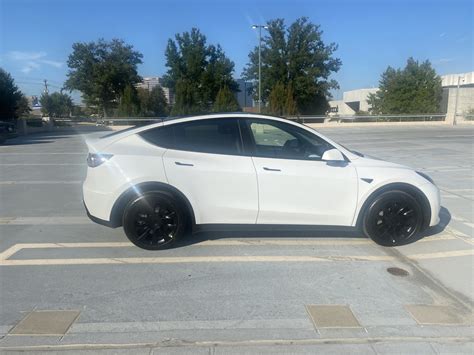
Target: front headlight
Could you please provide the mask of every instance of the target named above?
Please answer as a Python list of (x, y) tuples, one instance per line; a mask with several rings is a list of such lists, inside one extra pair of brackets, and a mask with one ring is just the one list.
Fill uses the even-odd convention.
[(432, 178), (426, 174), (418, 171), (416, 171), (416, 173), (424, 178), (430, 182), (430, 183), (435, 184)]

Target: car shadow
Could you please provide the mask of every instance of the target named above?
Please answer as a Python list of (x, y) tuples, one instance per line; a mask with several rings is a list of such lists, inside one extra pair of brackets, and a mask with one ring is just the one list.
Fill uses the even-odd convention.
[[(191, 245), (210, 240), (215, 240), (231, 238), (248, 239), (258, 238), (260, 239), (283, 238), (317, 239), (336, 238), (341, 238), (368, 239), (362, 232), (354, 228), (341, 229), (335, 230), (323, 230), (319, 227), (315, 227), (305, 226), (306, 227), (296, 226), (301, 230), (291, 230), (295, 227), (286, 226), (276, 226), (273, 228), (262, 230), (253, 229), (247, 226), (243, 227), (237, 227), (231, 230), (227, 229), (217, 230), (201, 230), (189, 233), (172, 247), (177, 248)], [(440, 214), (440, 221), (438, 225), (429, 228), (420, 234), (416, 240), (405, 244), (410, 244), (427, 237), (435, 236), (443, 232), (451, 220), (451, 214), (445, 207), (441, 207)]]
[(303, 230), (291, 230), (289, 226), (285, 226), (282, 228), (275, 227), (275, 229), (258, 230), (247, 227), (243, 228), (236, 227), (236, 230), (201, 230), (186, 234), (174, 247), (180, 247), (187, 246), (210, 240), (217, 240), (230, 238), (249, 239), (259, 238), (257, 239), (285, 238), (316, 239), (339, 238), (350, 238), (367, 239), (361, 232), (352, 228), (347, 230), (324, 230), (308, 227)]

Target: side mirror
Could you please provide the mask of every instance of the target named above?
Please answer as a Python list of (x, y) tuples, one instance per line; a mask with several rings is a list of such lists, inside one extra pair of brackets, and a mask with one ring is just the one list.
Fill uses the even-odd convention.
[(345, 159), (343, 155), (339, 150), (335, 149), (332, 149), (325, 151), (321, 159), (322, 161), (333, 162), (345, 162)]

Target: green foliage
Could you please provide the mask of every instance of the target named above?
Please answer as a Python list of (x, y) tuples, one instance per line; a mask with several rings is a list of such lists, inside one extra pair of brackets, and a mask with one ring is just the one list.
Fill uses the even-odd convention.
[(441, 79), (432, 67), (430, 62), (426, 61), (421, 64), (410, 57), (404, 69), (394, 69), (389, 66), (382, 75), (379, 84), (379, 90), (374, 94), (370, 94), (367, 101), (372, 107), (371, 112), (378, 114), (412, 114), (435, 113), (439, 112), (442, 95)]
[(223, 86), (218, 92), (214, 104), (214, 112), (235, 112), (240, 109), (239, 105), (233, 92), (229, 88), (228, 86)]
[(40, 98), (41, 110), (43, 114), (49, 117), (55, 118), (64, 117), (69, 117), (73, 108), (72, 100), (70, 96), (64, 93), (53, 92), (55, 93), (49, 94), (43, 93)]
[(84, 100), (88, 105), (97, 106), (102, 110), (106, 117), (109, 110), (116, 107), (127, 86), (132, 86), (140, 81), (141, 79), (137, 72), (137, 65), (142, 63), (142, 54), (137, 51), (133, 50), (133, 46), (126, 44), (123, 40), (115, 39), (109, 42), (99, 38), (98, 42), (80, 43), (73, 43), (73, 52), (69, 55), (68, 62), (69, 71), (65, 87), (71, 90), (77, 90), (81, 92)]
[(22, 94), (20, 99), (17, 103), (17, 107), (15, 111), (15, 117), (19, 118), (23, 118), (28, 117), (28, 116), (31, 111), (31, 109), (29, 105), (28, 99)]
[(194, 28), (189, 32), (185, 32), (181, 34), (176, 34), (175, 40), (169, 38), (165, 54), (168, 70), (163, 79), (164, 85), (175, 92), (175, 103), (172, 109), (172, 115), (189, 114), (207, 112), (211, 109), (221, 87), (227, 86), (233, 92), (238, 91), (238, 85), (233, 79), (234, 63), (226, 57), (221, 47), (207, 44), (205, 36), (198, 29)]
[(127, 85), (124, 90), (120, 98), (120, 102), (118, 112), (118, 116), (128, 117), (137, 116), (139, 111), (139, 105), (138, 96), (135, 88), (131, 85)]
[(292, 86), (290, 82), (287, 86), (282, 82), (280, 81), (273, 87), (270, 93), (269, 98), (269, 102), (268, 113), (275, 115), (282, 116), (292, 116), (297, 114), (298, 110), (296, 102), (294, 98), (294, 94)]
[(8, 121), (13, 120), (28, 113), (30, 111), (28, 103), (26, 98), (18, 88), (15, 84), (13, 79), (9, 73), (4, 70), (5, 69), (0, 68), (0, 120)]
[[(291, 84), (297, 112), (306, 113), (324, 113), (328, 108), (327, 100), (330, 96), (330, 90), (339, 88), (337, 81), (328, 79), (331, 74), (338, 71), (341, 66), (341, 60), (332, 56), (337, 49), (337, 45), (333, 43), (326, 45), (322, 39), (322, 32), (319, 26), (311, 23), (306, 16), (298, 19), (287, 29), (283, 19), (272, 20), (267, 23), (268, 27), (267, 33), (262, 39), (261, 55), (262, 59), (262, 101), (265, 103), (269, 101), (271, 91), (281, 81), (285, 87)], [(258, 80), (258, 45), (249, 55), (249, 62), (244, 70), (243, 75), (246, 80)], [(254, 90), (254, 98), (258, 98), (257, 90)]]
[(161, 117), (167, 115), (168, 110), (168, 106), (165, 95), (162, 88), (159, 86), (155, 86), (151, 91), (141, 88), (137, 90), (139, 104), (140, 114), (141, 116), (150, 117)]
[(278, 82), (273, 88), (270, 93), (269, 98), (269, 113), (279, 116), (284, 116), (285, 107), (286, 95), (287, 95), (285, 86), (283, 82)]

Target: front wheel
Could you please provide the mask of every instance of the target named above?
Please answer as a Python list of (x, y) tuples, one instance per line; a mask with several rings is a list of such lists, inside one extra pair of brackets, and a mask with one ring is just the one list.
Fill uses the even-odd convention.
[(155, 250), (167, 248), (173, 245), (185, 232), (186, 217), (184, 211), (176, 200), (171, 196), (167, 194), (159, 192), (149, 192), (138, 197), (130, 202), (125, 209), (123, 217), (123, 226), (125, 234), (132, 243), (141, 248), (149, 250)]
[(413, 196), (403, 191), (387, 191), (376, 197), (370, 204), (364, 215), (363, 224), (363, 232), (374, 241), (378, 244), (385, 246), (394, 246), (408, 244), (415, 241), (421, 231), (423, 223), (423, 215), (421, 206)]

